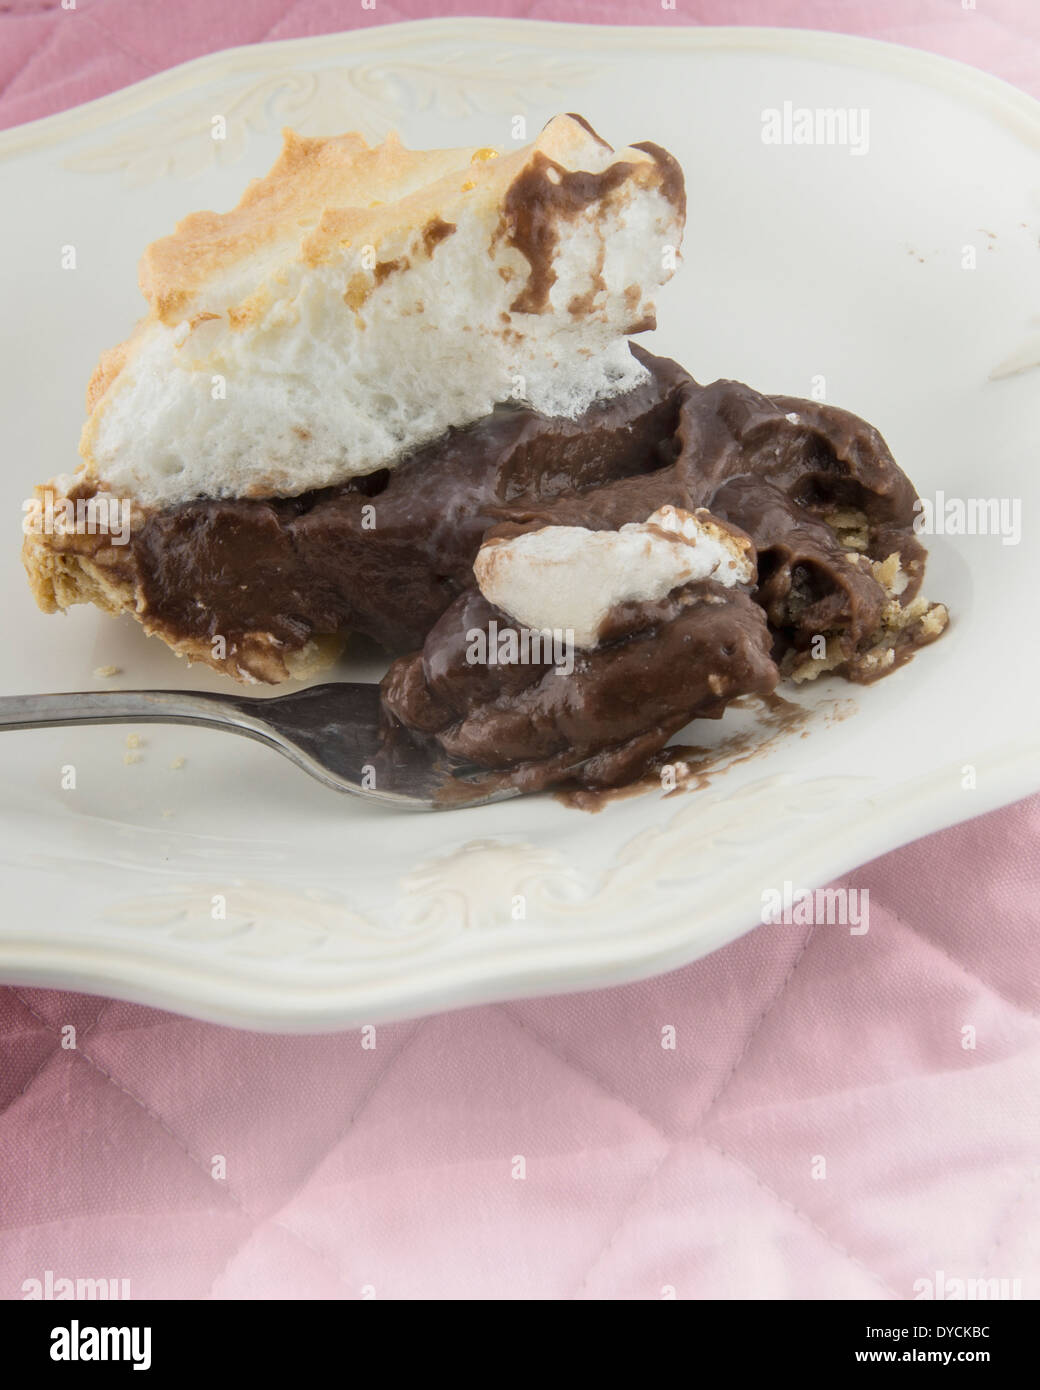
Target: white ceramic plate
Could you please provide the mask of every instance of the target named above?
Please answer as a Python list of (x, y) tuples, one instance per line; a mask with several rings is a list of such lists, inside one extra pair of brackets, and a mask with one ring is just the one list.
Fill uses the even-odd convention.
[[(685, 169), (691, 205), (683, 271), (663, 294), (654, 350), (675, 356), (702, 380), (731, 375), (768, 390), (805, 395), (822, 376), (828, 398), (876, 422), (923, 494), (1019, 498), (1024, 532), (1017, 546), (992, 536), (933, 537), (927, 592), (951, 605), (952, 630), (902, 671), (868, 691), (829, 681), (813, 691), (807, 737), (792, 736), (693, 794), (628, 798), (588, 816), (545, 797), (444, 815), (401, 814), (331, 794), (261, 747), (201, 730), (146, 728), (138, 762), (125, 763), (126, 729), (108, 728), (5, 734), (2, 744), (0, 979), (111, 993), (242, 1026), (312, 1031), (512, 996), (607, 985), (678, 966), (727, 942), (758, 921), (765, 888), (815, 885), (907, 840), (1013, 800), (1040, 785), (1035, 624), (1040, 358), (1040, 105), (980, 72), (908, 50), (830, 35), (750, 29), (612, 29), (467, 19), (413, 24), (218, 53), (81, 108), (1, 135), (4, 336), (0, 374), (5, 429), (2, 692), (100, 688), (94, 669), (116, 664), (123, 687), (222, 686), (212, 672), (186, 668), (133, 624), (81, 608), (62, 620), (36, 611), (18, 563), (20, 509), (34, 482), (74, 466), (84, 387), (100, 350), (122, 338), (140, 311), (134, 268), (142, 247), (190, 209), (232, 206), (247, 180), (270, 166), (283, 123), (311, 133), (397, 128), (411, 145), (509, 144), (513, 116), (525, 115), (529, 137), (558, 110), (580, 110), (614, 143), (651, 138), (677, 153)], [(870, 148), (763, 144), (762, 110), (866, 108)], [(213, 115), (227, 117), (227, 140), (211, 138)], [(696, 740), (728, 738), (730, 717)], [(76, 270), (61, 268), (64, 246), (76, 247)], [(76, 788), (62, 789), (62, 769), (73, 766)]]

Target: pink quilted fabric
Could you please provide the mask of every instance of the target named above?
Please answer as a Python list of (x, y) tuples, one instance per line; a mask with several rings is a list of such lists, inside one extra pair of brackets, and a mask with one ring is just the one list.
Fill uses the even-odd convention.
[[(362, 1049), (358, 1034), (295, 1039), (234, 1032), (119, 1002), (38, 990), (0, 989), (0, 1297), (21, 1299), (26, 1279), (125, 1277), (134, 1297), (912, 1298), (918, 1280), (995, 1277), (1019, 1281), (1022, 1297), (1040, 1297), (1039, 1079), (1040, 1075), (1040, 797), (890, 854), (848, 876), (847, 886), (870, 889), (870, 933), (858, 937), (836, 927), (764, 927), (699, 964), (651, 982), (594, 994), (486, 1008), (379, 1029), (375, 1050)], [(216, 8), (205, 0), (79, 0), (73, 13), (41, 0), (0, 3), (0, 126), (40, 117), (219, 47), (428, 15), (472, 12), (605, 22), (786, 24), (866, 33), (971, 61), (1040, 96), (1040, 14), (1033, 0), (983, 0), (969, 13), (955, 0), (680, 0), (675, 14), (654, 3), (389, 3), (369, 11), (328, 0), (248, 0)], [(76, 1025), (78, 1048), (62, 1049), (61, 1028)]]

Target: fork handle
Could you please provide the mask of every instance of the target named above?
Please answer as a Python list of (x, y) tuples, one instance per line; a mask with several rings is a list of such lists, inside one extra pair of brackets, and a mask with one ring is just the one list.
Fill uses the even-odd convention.
[(244, 706), (253, 702), (207, 692), (184, 691), (100, 691), (0, 697), (0, 731), (86, 724), (101, 724), (129, 722), (183, 724), (228, 728), (257, 737), (258, 730)]

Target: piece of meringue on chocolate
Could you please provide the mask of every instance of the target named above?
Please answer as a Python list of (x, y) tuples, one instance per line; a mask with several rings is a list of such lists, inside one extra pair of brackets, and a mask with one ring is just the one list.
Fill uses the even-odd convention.
[(616, 531), (570, 526), (546, 526), (508, 539), (491, 537), (482, 544), (473, 566), (478, 586), (487, 600), (530, 629), (569, 630), (577, 647), (595, 647), (613, 610), (623, 603), (648, 603), (663, 598), (674, 589), (695, 580), (712, 579), (727, 587), (751, 584), (755, 572), (751, 541), (701, 510), (697, 515), (666, 505), (641, 522), (626, 523)]
[[(685, 215), (682, 174), (672, 157), (652, 144), (614, 150), (579, 117), (558, 116), (526, 147), (408, 151), (394, 135), (372, 148), (357, 134), (314, 140), (286, 132), (282, 156), (229, 213), (195, 212), (144, 253), (138, 276), (149, 310), (126, 342), (103, 356), (90, 384), (79, 471), (49, 485), (57, 497), (105, 492), (133, 501), (136, 531), (152, 516), (203, 499), (283, 499), (347, 485), (394, 467), (448, 432), (477, 425), (506, 404), (520, 404), (545, 417), (575, 420), (648, 381), (648, 370), (630, 352), (626, 335), (655, 326), (654, 295), (675, 267)], [(280, 680), (290, 671), (261, 627), (236, 639), (243, 659), (214, 659), (210, 643), (157, 620), (135, 582), (131, 544), (121, 556), (95, 542), (33, 537), (25, 558), (38, 600), (46, 610), (90, 600), (111, 611), (130, 611), (172, 646), (238, 676)], [(206, 605), (206, 574), (198, 574), (198, 604)]]
[(623, 784), (644, 774), (670, 739), (693, 718), (720, 718), (729, 703), (741, 695), (769, 695), (778, 681), (765, 614), (748, 593), (755, 577), (754, 547), (743, 533), (702, 511), (693, 514), (667, 505), (644, 520), (610, 530), (548, 526), (484, 542), (473, 567), (478, 587), (461, 596), (432, 628), (421, 652), (397, 660), (383, 680), (383, 704), (392, 724), (433, 740), (449, 755), (498, 771), (525, 791), (565, 781), (592, 788)]

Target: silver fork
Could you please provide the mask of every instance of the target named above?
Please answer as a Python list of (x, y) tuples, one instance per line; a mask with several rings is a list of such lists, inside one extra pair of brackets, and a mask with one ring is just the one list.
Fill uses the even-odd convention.
[(368, 683), (333, 683), (273, 698), (253, 698), (192, 691), (111, 691), (0, 697), (0, 730), (88, 724), (129, 723), (187, 724), (221, 729), (260, 741), (330, 788), (406, 808), (441, 811), (487, 804), (519, 795), (517, 788), (504, 784), (500, 775), (453, 760), (402, 730), (389, 733), (380, 720), (380, 686)]

